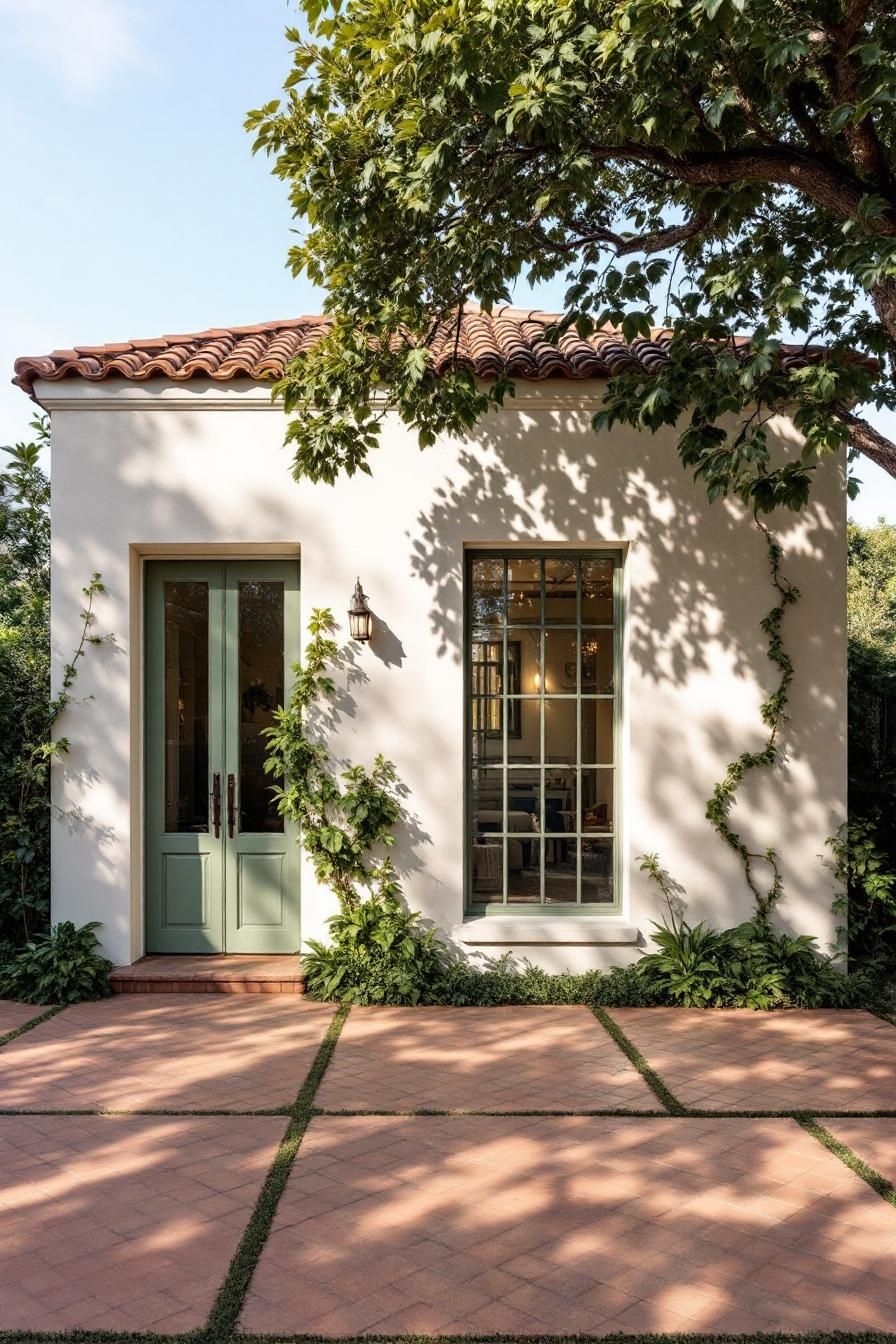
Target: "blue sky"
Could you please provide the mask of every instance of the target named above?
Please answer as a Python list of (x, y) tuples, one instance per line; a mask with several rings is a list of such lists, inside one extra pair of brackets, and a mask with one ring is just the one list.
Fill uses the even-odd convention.
[[(0, 382), (0, 443), (24, 437), (33, 407), (8, 381), (15, 356), (64, 347), (260, 321), (319, 310), (320, 294), (284, 269), (292, 224), (285, 187), (271, 176), (266, 160), (253, 157), (242, 124), (246, 110), (276, 96), (290, 63), (283, 27), (295, 18), (295, 7), (284, 0), (0, 0), (0, 156), (5, 190), (0, 225), (0, 367), (8, 371)], [(864, 462), (857, 473), (866, 484), (852, 514), (865, 522), (883, 514), (896, 521), (896, 481)], [(560, 298), (560, 286), (538, 290), (537, 303), (553, 306)], [(883, 432), (896, 433), (896, 416), (878, 420)], [(520, 288), (516, 301), (530, 302), (531, 292)]]

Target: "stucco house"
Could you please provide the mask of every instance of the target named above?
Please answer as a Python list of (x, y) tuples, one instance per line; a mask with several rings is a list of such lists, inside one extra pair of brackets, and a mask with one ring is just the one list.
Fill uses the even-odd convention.
[[(422, 451), (400, 423), (388, 423), (371, 474), (320, 486), (291, 480), (282, 409), (271, 401), (269, 381), (318, 338), (326, 319), (313, 317), (69, 350), (16, 362), (16, 382), (52, 414), (53, 650), (59, 667), (78, 641), (81, 585), (99, 570), (109, 590), (97, 606), (98, 628), (116, 636), (84, 661), (65, 727), (72, 751), (56, 774), (52, 885), (53, 919), (100, 920), (106, 954), (122, 965), (149, 953), (288, 953), (324, 931), (333, 907), (271, 802), (262, 733), (288, 689), (311, 607), (332, 607), (342, 625), (358, 578), (374, 615), (369, 643), (350, 643), (351, 673), (333, 708), (332, 754), (369, 762), (380, 750), (393, 760), (408, 794), (395, 854), (408, 900), (469, 955), (512, 953), (555, 970), (624, 964), (645, 949), (658, 904), (636, 857), (653, 850), (681, 887), (689, 917), (730, 926), (751, 913), (739, 865), (705, 821), (705, 802), (729, 759), (763, 741), (757, 707), (774, 681), (758, 622), (773, 603), (762, 540), (737, 503), (709, 504), (678, 463), (674, 434), (591, 430), (608, 375), (634, 364), (648, 371), (664, 358), (663, 333), (627, 345), (612, 332), (548, 343), (545, 313), (465, 311), (460, 352), (480, 379), (511, 373), (517, 394), (467, 436)], [(788, 614), (785, 636), (796, 665), (784, 766), (746, 791), (737, 820), (759, 847), (780, 849), (786, 893), (781, 920), (828, 948), (834, 937), (832, 877), (822, 861), (825, 840), (845, 817), (845, 463), (822, 463), (808, 510), (772, 520), (802, 599)], [(773, 434), (792, 445), (797, 431), (781, 416)]]

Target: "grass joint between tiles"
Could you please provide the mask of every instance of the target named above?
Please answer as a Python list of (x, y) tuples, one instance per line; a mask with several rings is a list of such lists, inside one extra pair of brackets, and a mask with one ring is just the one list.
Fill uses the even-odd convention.
[(258, 1198), (252, 1215), (234, 1255), (201, 1337), (216, 1340), (230, 1339), (234, 1334), (252, 1277), (270, 1231), (279, 1201), (284, 1191), (303, 1138), (313, 1114), (314, 1097), (330, 1062), (349, 1009), (343, 1005), (335, 1014), (290, 1113), (290, 1119)]
[(17, 1038), (54, 1017), (64, 1010), (65, 1005), (57, 1005), (46, 1009), (18, 1027), (0, 1036), (0, 1048), (10, 1043)]
[(863, 1160), (854, 1150), (840, 1140), (813, 1115), (804, 1113), (794, 1117), (800, 1125), (877, 1193), (877, 1194), (896, 1209), (896, 1188), (893, 1183)]
[(604, 1008), (595, 1006), (592, 1010), (600, 1023), (612, 1038), (644, 1080), (658, 1099), (671, 1115), (682, 1117), (692, 1113), (678, 1099), (629, 1038)]

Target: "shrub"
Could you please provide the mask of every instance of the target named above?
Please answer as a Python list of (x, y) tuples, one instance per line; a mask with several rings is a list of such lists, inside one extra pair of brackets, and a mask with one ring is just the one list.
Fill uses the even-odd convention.
[(400, 901), (388, 861), (380, 866), (380, 885), (358, 904), (347, 906), (328, 921), (332, 940), (329, 947), (311, 939), (302, 958), (307, 992), (311, 998), (357, 1004), (410, 1005), (419, 1003), (427, 986), (439, 980), (443, 970), (445, 950), (434, 929), (423, 929), (418, 913), (409, 912)]
[(851, 964), (860, 966), (875, 975), (892, 977), (896, 966), (896, 878), (887, 855), (880, 848), (877, 820), (861, 821), (856, 820), (842, 826), (827, 843), (833, 854), (833, 870), (843, 892), (833, 908), (846, 921), (839, 931), (842, 948), (848, 951)]
[(40, 1004), (67, 1004), (106, 997), (111, 991), (108, 976), (114, 965), (96, 952), (98, 941), (93, 931), (100, 925), (95, 921), (78, 928), (70, 921), (64, 921), (52, 927), (48, 932), (37, 935), (18, 951), (0, 971), (0, 994), (24, 1002)]
[(566, 972), (553, 974), (527, 963), (519, 971), (513, 968), (508, 954), (483, 970), (463, 962), (447, 965), (440, 980), (429, 985), (422, 998), (425, 1003), (465, 1006), (555, 1005), (582, 1004), (588, 1006), (650, 1006), (658, 1001), (634, 965), (605, 972), (594, 970), (580, 974)]
[(4, 449), (10, 459), (0, 478), (0, 954), (24, 943), (35, 932), (46, 927), (49, 908), (49, 759), (36, 745), (48, 741), (50, 726), (50, 641), (49, 637), (50, 547), (49, 482), (39, 465), (40, 453), (49, 441), (46, 420), (34, 421), (35, 442)]

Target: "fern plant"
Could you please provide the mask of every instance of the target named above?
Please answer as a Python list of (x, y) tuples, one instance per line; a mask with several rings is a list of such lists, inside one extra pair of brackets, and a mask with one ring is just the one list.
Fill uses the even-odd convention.
[(99, 944), (94, 931), (100, 926), (95, 920), (79, 928), (70, 921), (63, 921), (28, 941), (0, 971), (0, 994), (22, 1002), (51, 1005), (63, 1005), (106, 997), (112, 992), (108, 977), (114, 965), (96, 952)]

